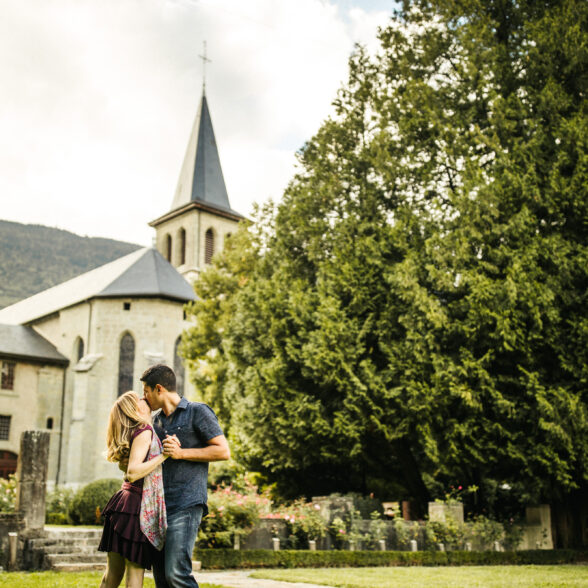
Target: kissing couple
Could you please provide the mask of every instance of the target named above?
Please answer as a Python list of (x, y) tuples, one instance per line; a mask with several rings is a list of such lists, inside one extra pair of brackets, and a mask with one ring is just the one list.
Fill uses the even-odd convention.
[(157, 588), (199, 587), (192, 573), (192, 553), (202, 517), (207, 514), (207, 483), (209, 462), (226, 460), (231, 457), (228, 444), (213, 409), (203, 403), (187, 401), (176, 392), (176, 378), (172, 368), (159, 363), (147, 369), (140, 378), (143, 384), (143, 398), (131, 390), (118, 397), (111, 410), (107, 430), (107, 460), (118, 463), (125, 474), (121, 490), (115, 493), (102, 511), (105, 523), (99, 550), (107, 552), (107, 567), (101, 582), (100, 588), (114, 588), (119, 586), (126, 571), (126, 586), (132, 588), (142, 588), (145, 569), (152, 569)]

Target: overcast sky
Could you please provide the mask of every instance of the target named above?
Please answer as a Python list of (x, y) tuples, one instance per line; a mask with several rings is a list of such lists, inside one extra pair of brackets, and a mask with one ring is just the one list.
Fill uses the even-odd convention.
[(375, 0), (1, 0), (0, 11), (0, 219), (54, 226), (84, 235), (109, 237), (151, 246), (154, 231), (146, 224), (170, 209), (187, 142), (202, 92), (202, 47), (207, 42), (206, 92), (232, 208), (248, 216), (254, 201), (278, 200), (294, 171), (295, 153), (331, 112), (331, 103), (347, 75), (347, 61), (356, 41), (375, 48), (377, 26), (387, 23), (394, 2)]

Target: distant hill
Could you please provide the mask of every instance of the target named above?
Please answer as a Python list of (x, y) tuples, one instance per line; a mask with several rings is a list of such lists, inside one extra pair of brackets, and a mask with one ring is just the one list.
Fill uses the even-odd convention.
[(4, 307), (111, 261), (139, 249), (140, 245), (103, 238), (83, 237), (67, 231), (40, 225), (30, 225), (0, 220), (0, 308)]

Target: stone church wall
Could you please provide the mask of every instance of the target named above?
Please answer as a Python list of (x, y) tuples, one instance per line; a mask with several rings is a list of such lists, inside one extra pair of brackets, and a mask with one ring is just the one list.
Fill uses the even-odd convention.
[[(135, 348), (132, 389), (141, 395), (142, 387), (139, 377), (150, 364), (162, 362), (173, 366), (175, 342), (187, 324), (183, 319), (183, 303), (154, 298), (117, 298), (113, 299), (95, 299), (92, 303), (92, 324), (90, 334), (90, 345), (85, 360), (71, 369), (70, 380), (71, 394), (69, 400), (70, 429), (64, 454), (68, 472), (63, 480), (67, 485), (76, 486), (103, 477), (120, 477), (117, 466), (109, 463), (104, 459), (106, 426), (110, 409), (118, 394), (119, 358), (120, 341), (126, 332), (134, 338)], [(194, 395), (193, 386), (186, 381), (185, 395), (191, 399)], [(74, 308), (62, 311), (62, 319), (68, 323), (67, 313), (76, 313)]]

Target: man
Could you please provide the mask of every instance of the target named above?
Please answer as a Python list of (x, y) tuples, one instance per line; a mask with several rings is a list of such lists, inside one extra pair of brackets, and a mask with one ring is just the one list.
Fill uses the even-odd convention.
[(206, 404), (188, 401), (177, 394), (175, 374), (171, 368), (161, 363), (147, 369), (140, 378), (143, 383), (144, 396), (152, 411), (160, 410), (153, 420), (153, 427), (163, 444), (165, 454), (171, 457), (163, 463), (163, 479), (168, 526), (165, 546), (160, 557), (153, 563), (153, 574), (157, 588), (199, 587), (192, 574), (192, 554), (201, 519), (207, 512), (207, 482), (209, 462), (230, 459), (230, 451), (215, 414)]

